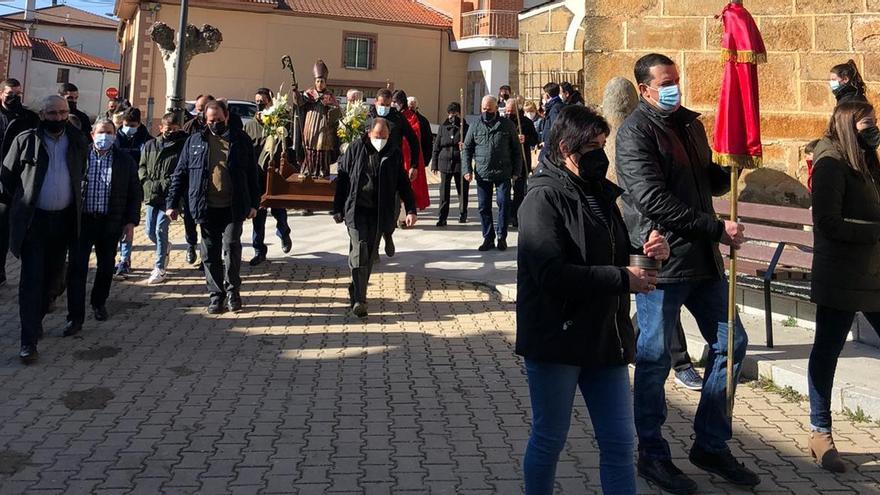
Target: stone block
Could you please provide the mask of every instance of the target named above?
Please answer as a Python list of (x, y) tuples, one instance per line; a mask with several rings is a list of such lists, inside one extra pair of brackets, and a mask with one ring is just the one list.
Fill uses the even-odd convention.
[(576, 52), (567, 52), (563, 53), (563, 70), (576, 72), (583, 69), (583, 52), (578, 51)]
[(866, 53), (864, 56), (864, 60), (863, 69), (861, 73), (864, 80), (869, 81), (880, 81), (880, 54), (874, 53)]
[(529, 54), (523, 58), (522, 63), (524, 67), (534, 68), (535, 71), (560, 70), (562, 66), (562, 53), (536, 53), (534, 54)]
[(585, 0), (586, 4), (586, 16), (604, 16), (618, 18), (633, 18), (645, 16), (656, 16), (661, 15), (661, 2), (654, 0), (629, 0), (625, 1), (615, 0)]
[(583, 62), (584, 80), (583, 96), (587, 101), (596, 102), (601, 101), (605, 85), (614, 77), (622, 77), (632, 80), (635, 61), (646, 53), (623, 52), (615, 53), (585, 53)]
[(626, 28), (627, 32), (626, 43), (628, 49), (649, 50), (666, 50), (701, 49), (703, 41), (703, 19), (681, 18), (670, 19), (656, 18), (640, 18), (627, 21)]
[(820, 112), (827, 111), (829, 115), (833, 110), (836, 104), (836, 100), (827, 82), (807, 82), (801, 83), (801, 110), (811, 112)]
[(765, 44), (768, 51), (798, 51), (805, 52), (810, 50), (812, 45), (812, 25), (810, 17), (769, 17), (760, 19), (760, 27)]
[(574, 16), (571, 11), (563, 6), (561, 6), (554, 9), (550, 10), (550, 32), (567, 32)]
[(529, 17), (519, 21), (519, 33), (537, 33), (549, 31), (550, 23), (550, 12), (544, 12), (539, 14)]
[(791, 139), (808, 140), (822, 135), (825, 131), (828, 120), (828, 116), (823, 114), (791, 114), (769, 113), (762, 114), (761, 121), (762, 139)]
[(531, 52), (559, 52), (563, 51), (565, 43), (565, 33), (538, 33), (536, 34), (530, 34), (528, 38), (528, 50)]
[(863, 11), (863, 0), (796, 0), (795, 5), (795, 12), (801, 12), (815, 14), (827, 14), (854, 13)]
[(792, 54), (774, 54), (768, 58), (768, 63), (759, 66), (759, 82), (760, 102), (762, 110), (797, 110), (797, 99), (793, 94), (793, 89), (797, 90), (792, 81), (792, 77), (796, 72), (796, 56)]
[(880, 16), (860, 16), (854, 18), (852, 22), (852, 40), (853, 50), (857, 52), (876, 52), (880, 51)]
[(720, 14), (724, 5), (719, 2), (714, 2), (703, 0), (666, 0), (663, 14), (667, 16), (712, 16)]
[(762, 0), (764, 1), (753, 3), (749, 3), (747, 7), (753, 16), (762, 15), (772, 15), (791, 14), (795, 13), (794, 6), (792, 0)]
[(623, 24), (611, 18), (605, 17), (586, 17), (582, 24), (581, 36), (582, 42), (575, 45), (576, 50), (582, 47), (587, 51), (611, 51), (624, 48), (623, 35), (624, 28)]
[(870, 83), (866, 83), (866, 95), (869, 101), (872, 102), (880, 101), (878, 98), (880, 98), (880, 83), (868, 82)]
[(814, 49), (822, 51), (846, 51), (851, 50), (849, 36), (850, 24), (849, 17), (845, 16), (815, 16), (814, 43)]
[(704, 19), (706, 24), (704, 31), (706, 35), (706, 48), (710, 50), (720, 50), (721, 43), (723, 32), (723, 25), (720, 21), (713, 18)]
[[(863, 66), (861, 62), (861, 58), (857, 53), (847, 52), (839, 53), (819, 53), (805, 54), (800, 57), (800, 76), (801, 80), (819, 81), (828, 81), (831, 67), (843, 63), (850, 59), (854, 59), (861, 70)], [(768, 58), (771, 59), (776, 56), (771, 54)]]
[(684, 87), (684, 102), (687, 107), (696, 109), (705, 108), (715, 108), (717, 104), (722, 76), (722, 65), (717, 51), (707, 53), (686, 53), (683, 73)]

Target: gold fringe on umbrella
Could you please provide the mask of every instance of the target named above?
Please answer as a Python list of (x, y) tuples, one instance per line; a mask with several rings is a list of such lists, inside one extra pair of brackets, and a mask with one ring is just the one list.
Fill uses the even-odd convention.
[(741, 155), (737, 154), (718, 153), (713, 150), (713, 162), (721, 166), (730, 167), (736, 167), (740, 169), (751, 169), (760, 168), (762, 165), (762, 156)]
[(728, 62), (758, 64), (762, 64), (767, 62), (767, 53), (756, 53), (752, 51), (729, 49), (721, 49), (721, 61), (725, 63)]

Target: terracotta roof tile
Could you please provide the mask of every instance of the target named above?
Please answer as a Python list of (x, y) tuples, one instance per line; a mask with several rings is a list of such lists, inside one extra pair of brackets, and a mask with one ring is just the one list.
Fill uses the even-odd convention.
[[(32, 51), (32, 59), (50, 62), (64, 65), (68, 65), (94, 69), (103, 69), (111, 71), (119, 71), (119, 64), (99, 57), (78, 52), (67, 47), (52, 41), (39, 38), (30, 37), (29, 40)], [(25, 48), (28, 46), (16, 44), (16, 48)], [(15, 41), (21, 41), (16, 38)]]
[(14, 48), (31, 48), (32, 44), (30, 39), (27, 34), (23, 31), (17, 31), (13, 33), (12, 39)]
[[(300, 14), (351, 18), (399, 24), (405, 24), (446, 28), (451, 28), (451, 18), (425, 5), (413, 0), (283, 0), (292, 12)], [(249, 3), (264, 3), (264, 0), (243, 0)]]
[[(35, 9), (34, 13), (36, 21), (40, 23), (63, 25), (71, 25), (83, 27), (89, 27), (105, 29), (115, 29), (118, 23), (112, 19), (98, 15), (79, 9), (65, 5), (58, 5)], [(17, 12), (0, 16), (0, 19), (16, 22), (23, 22), (23, 13)]]

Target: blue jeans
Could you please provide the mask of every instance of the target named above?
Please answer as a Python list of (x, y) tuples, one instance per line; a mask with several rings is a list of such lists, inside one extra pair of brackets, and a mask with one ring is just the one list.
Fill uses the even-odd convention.
[[(481, 218), (482, 234), (484, 239), (493, 241), (496, 237), (501, 240), (506, 240), (508, 229), (508, 215), (511, 201), (510, 196), (511, 180), (493, 181), (486, 181), (477, 176), (476, 181), (477, 185), (478, 209)], [(491, 199), (494, 187), (498, 212), (497, 223), (493, 223), (493, 219)]]
[[(832, 418), (830, 408), (833, 383), (839, 356), (844, 346), (855, 316), (855, 312), (835, 309), (827, 306), (817, 305), (816, 316), (816, 329), (813, 348), (810, 355), (808, 367), (808, 379), (810, 406), (810, 418), (812, 430), (830, 433), (832, 428)], [(863, 314), (876, 331), (880, 335), (880, 312), (868, 312)]]
[(156, 258), (155, 267), (164, 271), (167, 267), (167, 261), (170, 250), (169, 235), (170, 219), (166, 215), (164, 210), (158, 207), (148, 205), (146, 209), (146, 216), (145, 229), (148, 237), (156, 246)]
[(120, 260), (119, 262), (120, 264), (124, 263), (130, 266), (131, 264), (131, 256), (133, 248), (131, 240), (120, 240), (119, 245)]
[(632, 398), (627, 367), (623, 366), (587, 370), (577, 366), (525, 360), (533, 418), (532, 428), (523, 463), (526, 495), (552, 495), (557, 462), (565, 443), (570, 424), (575, 393), (579, 387), (586, 404), (600, 451), (600, 477), (604, 494), (636, 494), (636, 482), (633, 456), (635, 439)]
[[(253, 220), (252, 245), (256, 254), (266, 255), (268, 250), (265, 244), (265, 229), (268, 213), (267, 209), (259, 208), (256, 215)], [(288, 224), (286, 209), (275, 208), (271, 208), (271, 213), (276, 221), (276, 235), (280, 238), (290, 235), (291, 230)]]
[[(669, 459), (671, 455), (668, 444), (662, 435), (662, 427), (668, 415), (664, 388), (671, 366), (670, 345), (680, 317), (681, 306), (685, 306), (696, 319), (702, 336), (710, 346), (701, 396), (694, 421), (695, 443), (709, 452), (722, 453), (728, 450), (726, 443), (733, 436), (727, 412), (726, 396), (728, 311), (728, 286), (726, 278), (658, 285), (654, 292), (636, 295), (640, 334), (638, 338), (634, 386), (635, 408), (635, 422), (639, 440), (639, 454), (647, 459)], [(734, 373), (738, 379), (748, 343), (747, 336), (737, 314), (734, 340)]]

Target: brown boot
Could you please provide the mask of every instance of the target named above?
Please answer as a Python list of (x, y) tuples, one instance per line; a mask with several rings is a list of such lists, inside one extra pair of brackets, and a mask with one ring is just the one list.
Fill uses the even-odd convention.
[(822, 467), (830, 471), (843, 474), (846, 470), (846, 465), (842, 460), (838, 451), (835, 446), (831, 433), (826, 433), (813, 431), (810, 435), (809, 446), (810, 451), (814, 459), (821, 464)]

